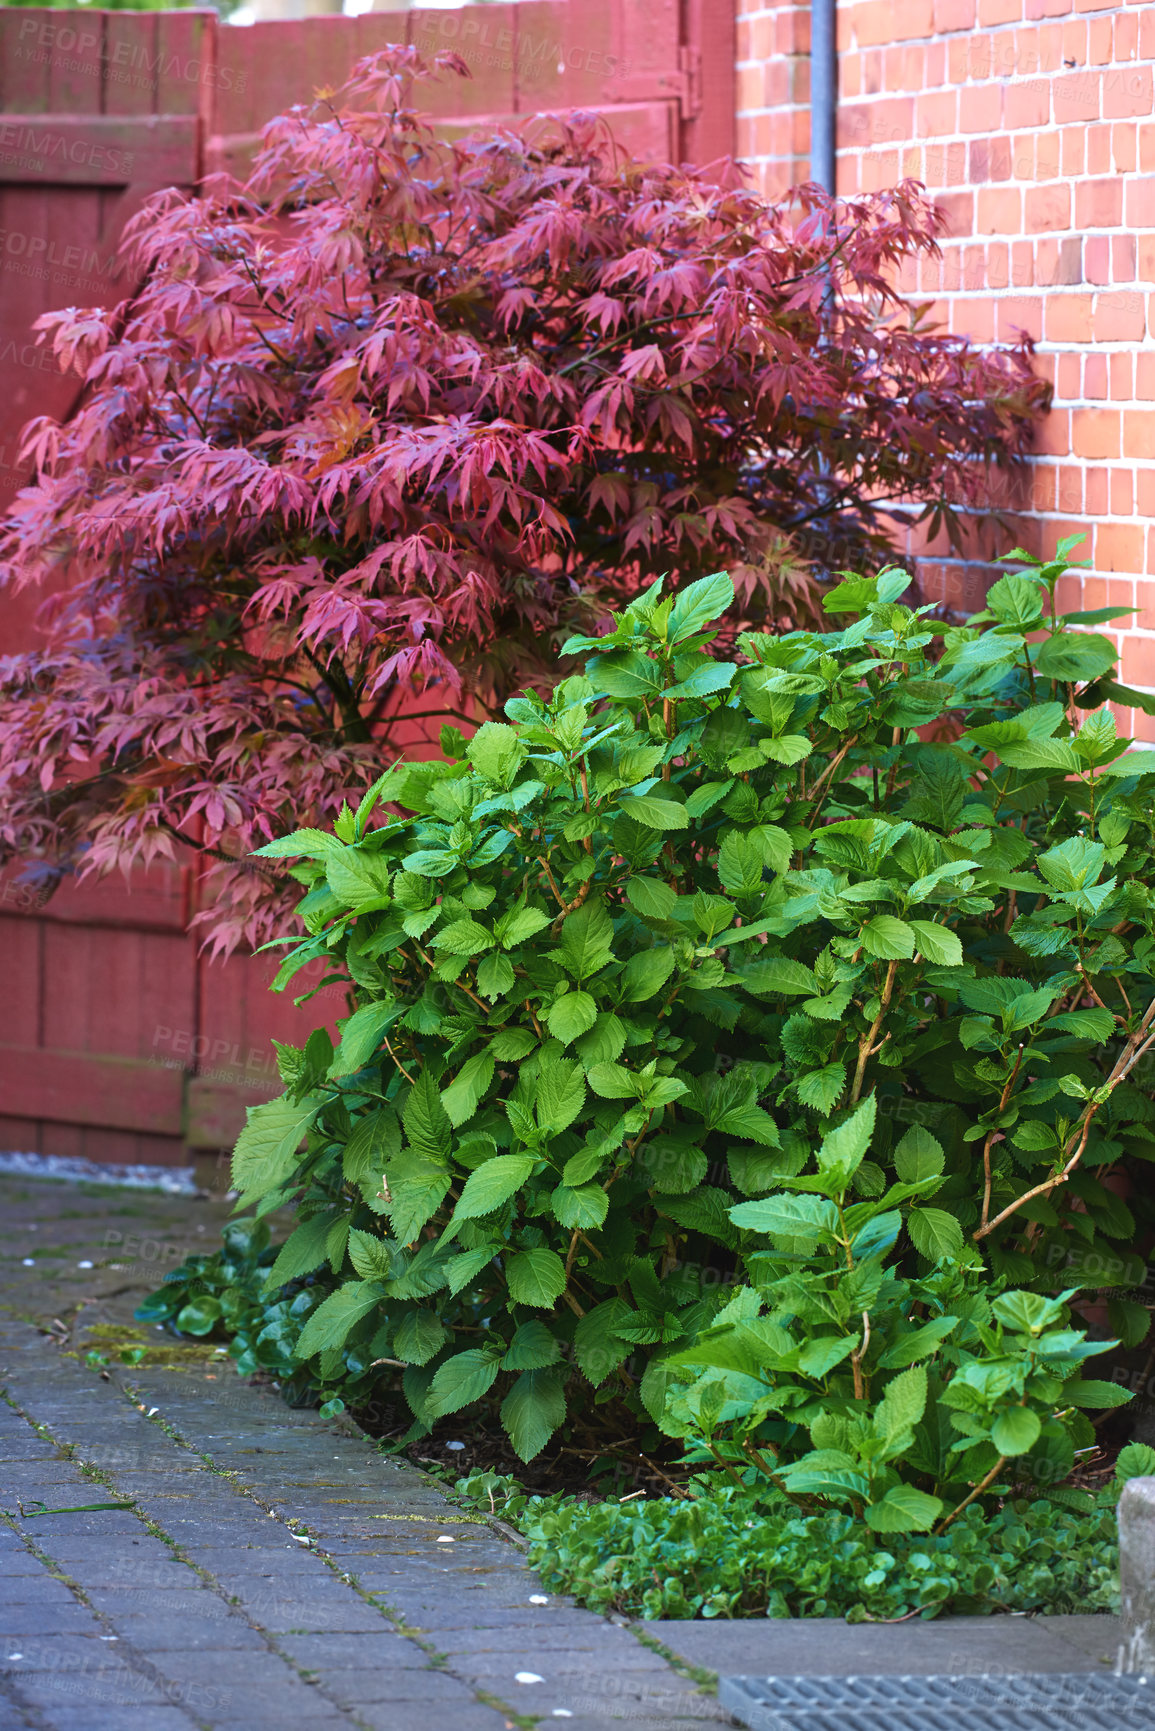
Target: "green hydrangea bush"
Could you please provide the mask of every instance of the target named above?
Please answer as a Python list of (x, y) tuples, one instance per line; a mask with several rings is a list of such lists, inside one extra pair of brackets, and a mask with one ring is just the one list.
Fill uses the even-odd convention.
[(585, 663), (545, 699), (526, 693), (468, 740), (447, 728), (444, 762), (394, 765), (332, 832), (299, 830), (260, 851), (294, 861), (304, 936), (288, 939), (278, 989), (318, 958), (350, 991), (349, 1018), (280, 1056), (285, 1095), (252, 1111), (233, 1158), (241, 1205), (263, 1215), (292, 1203), (298, 1222), (265, 1279), (269, 1295), (307, 1276), (327, 1289), (296, 1335), (294, 1353), (324, 1388), (371, 1373), (402, 1388), (418, 1435), (451, 1413), (497, 1407), (517, 1453), (529, 1459), (577, 1422), (612, 1442), (653, 1424), (738, 1470), (849, 1475), (791, 1482), (798, 1497), (927, 1525), (929, 1502), (901, 1514), (902, 1486), (945, 1505), (1006, 1460), (1063, 1463), (1087, 1435), (1071, 1408), (1112, 1398), (1081, 1371), (1089, 1344), (1065, 1308), (1078, 1287), (1112, 1285), (1111, 1329), (1130, 1344), (1147, 1330), (1132, 1249), (1151, 1214), (1130, 1178), (1155, 1151), (1155, 1110), (1136, 1078), (1155, 1036), (1155, 947), (1150, 890), (1155, 752), (1127, 751), (1105, 702), (1148, 702), (1116, 684), (1111, 640), (1084, 629), (1105, 616), (1056, 612), (1060, 559), (1036, 566), (1021, 551), (969, 626), (946, 629), (904, 602), (905, 572), (847, 579), (824, 597), (831, 630), (742, 635), (728, 660), (715, 652), (732, 585), (720, 574), (671, 594), (651, 584), (599, 639), (571, 639), (565, 650)]

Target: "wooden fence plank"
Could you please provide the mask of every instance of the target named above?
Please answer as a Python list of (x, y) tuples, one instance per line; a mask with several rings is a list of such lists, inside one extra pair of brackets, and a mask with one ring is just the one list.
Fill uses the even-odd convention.
[(7, 1116), (180, 1137), (183, 1123), (183, 1077), (179, 1068), (165, 1068), (162, 1063), (28, 1046), (0, 1046), (0, 1094)]
[(25, 186), (38, 181), (46, 187), (119, 187), (142, 181), (157, 188), (172, 184), (191, 184), (198, 172), (198, 125), (195, 115), (171, 114), (73, 116), (9, 113), (0, 118), (0, 182)]

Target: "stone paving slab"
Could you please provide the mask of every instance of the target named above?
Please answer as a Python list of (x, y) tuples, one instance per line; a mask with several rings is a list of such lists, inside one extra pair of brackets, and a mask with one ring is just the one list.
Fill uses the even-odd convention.
[(1033, 1617), (1015, 1615), (1004, 1617), (946, 1617), (894, 1625), (850, 1624), (840, 1619), (689, 1622), (655, 1621), (645, 1625), (646, 1632), (688, 1663), (707, 1666), (720, 1674), (796, 1676), (937, 1675), (1104, 1672), (1114, 1667), (1121, 1635), (1120, 1618), (1104, 1615)]
[[(327, 1731), (330, 1726), (376, 1731), (511, 1731), (562, 1712), (602, 1731), (651, 1718), (673, 1731), (719, 1722), (716, 1699), (618, 1627), (551, 1595), (543, 1607), (528, 1602), (541, 1589), (518, 1550), (485, 1522), (449, 1503), (434, 1482), (408, 1463), (386, 1457), (350, 1426), (286, 1408), (272, 1393), (248, 1387), (209, 1357), (189, 1370), (114, 1367), (103, 1380), (34, 1324), (47, 1313), (76, 1318), (61, 1296), (73, 1280), (66, 1262), (52, 1265), (56, 1289), (33, 1288), (16, 1317), (0, 1255), (0, 1372), (9, 1404), (0, 1406), (0, 1448), (14, 1463), (15, 1496), (63, 1505), (131, 1498), (135, 1508), (15, 1520), (0, 1541), (22, 1563), (19, 1575), (0, 1576), (0, 1627), (28, 1612), (27, 1648), (47, 1620), (60, 1634), (20, 1661), (0, 1652), (0, 1699), (36, 1731), (69, 1731), (89, 1713), (85, 1731), (98, 1731), (119, 1711), (124, 1731), (198, 1727), (203, 1731)], [(123, 1321), (158, 1275), (153, 1270), (135, 1290), (102, 1297), (99, 1280), (83, 1321)], [(156, 1211), (170, 1217), (189, 1205), (163, 1198)], [(36, 1219), (46, 1240), (52, 1222), (42, 1203)]]

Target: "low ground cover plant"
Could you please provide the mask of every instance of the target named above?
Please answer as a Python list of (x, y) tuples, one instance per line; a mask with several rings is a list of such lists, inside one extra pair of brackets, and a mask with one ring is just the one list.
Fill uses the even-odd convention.
[(726, 563), (739, 588), (738, 622), (815, 623), (812, 571), (883, 561), (894, 511), (945, 526), (988, 507), (995, 470), (1025, 453), (1048, 390), (1032, 373), (1027, 345), (986, 351), (933, 329), (892, 289), (902, 265), (934, 251), (942, 220), (917, 184), (838, 204), (812, 188), (797, 208), (685, 170), (625, 160), (597, 116), (581, 115), (520, 137), (504, 130), (439, 141), (417, 112), (430, 77), (464, 73), (461, 62), (396, 46), (361, 64), (343, 88), (269, 124), (250, 179), (158, 195), (129, 227), (135, 297), (117, 309), (68, 308), (43, 317), (57, 356), (87, 387), (67, 425), (40, 420), (28, 432), (39, 473), (0, 532), (0, 583), (55, 591), (46, 647), (0, 665), (0, 851), (31, 861), (47, 888), (61, 870), (103, 871), (196, 849), (203, 867), (201, 928), (221, 951), (284, 928), (283, 880), (251, 860), (251, 849), (298, 824), (327, 824), (398, 750), (390, 741), (399, 715), (498, 717), (509, 693), (552, 678), (557, 648), (658, 573), (677, 568), (685, 581)]
[[(400, 1387), (419, 1437), (451, 1415), (499, 1411), (515, 1451), (529, 1461), (562, 1436), (720, 1465), (745, 1492), (847, 1517), (874, 1534), (945, 1533), (974, 1505), (990, 1508), (1022, 1488), (1070, 1503), (1063, 1481), (1096, 1438), (1089, 1416), (1127, 1398), (1086, 1363), (1113, 1341), (1139, 1344), (1150, 1320), (1134, 1289), (1152, 1222), (1142, 1173), (1155, 1145), (1155, 1107), (1137, 1080), (1155, 1039), (1155, 940), (1149, 888), (1155, 756), (1115, 737), (1114, 645), (1091, 630), (1105, 615), (1057, 611), (1069, 545), (1046, 564), (1020, 553), (969, 626), (945, 629), (905, 603), (906, 573), (847, 579), (823, 598), (832, 630), (742, 635), (731, 660), (711, 652), (732, 588), (724, 575), (642, 592), (603, 638), (570, 641), (585, 670), (507, 704), (508, 722), (443, 736), (447, 762), (395, 766), (333, 830), (301, 830), (264, 847), (265, 857), (294, 859), (304, 937), (285, 940), (280, 989), (318, 959), (350, 988), (350, 1017), (280, 1056), (285, 1096), (252, 1112), (233, 1159), (241, 1206), (263, 1216), (292, 1204), (298, 1223), (264, 1278), (268, 1301), (283, 1305), (286, 1283), (311, 1282), (302, 1315), (278, 1318), (294, 1359), (331, 1398), (347, 1377)], [(1085, 1285), (1103, 1289), (1110, 1337), (1093, 1340), (1071, 1306)]]
[(1045, 1500), (1015, 1500), (990, 1513), (972, 1503), (947, 1535), (899, 1534), (881, 1537), (847, 1513), (801, 1511), (783, 1497), (702, 1479), (680, 1498), (590, 1503), (575, 1497), (526, 1497), (512, 1481), (481, 1473), (459, 1482), (456, 1493), (470, 1506), (495, 1512), (530, 1538), (529, 1559), (547, 1586), (605, 1614), (616, 1612), (649, 1620), (730, 1617), (843, 1617), (852, 1622), (950, 1614), (1116, 1612), (1119, 1606), (1116, 1501), (1126, 1479), (1155, 1471), (1155, 1449), (1131, 1444), (1119, 1455), (1114, 1479), (1076, 1509)]

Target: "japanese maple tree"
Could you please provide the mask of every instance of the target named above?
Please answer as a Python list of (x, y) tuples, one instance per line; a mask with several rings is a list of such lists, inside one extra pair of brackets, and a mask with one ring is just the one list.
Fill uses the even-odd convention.
[(903, 262), (935, 250), (940, 218), (917, 184), (837, 205), (814, 187), (776, 206), (741, 182), (623, 158), (597, 116), (578, 114), (444, 142), (412, 107), (415, 84), (464, 65), (397, 46), (360, 63), (345, 87), (270, 123), (249, 180), (157, 195), (126, 237), (144, 286), (117, 310), (68, 308), (40, 319), (61, 363), (87, 381), (80, 407), (67, 424), (33, 421), (27, 440), (38, 469), (0, 534), (0, 575), (15, 587), (69, 576), (42, 652), (6, 658), (0, 679), (0, 845), (49, 871), (145, 864), (188, 843), (215, 862), (215, 902), (203, 918), (217, 949), (266, 935), (283, 916), (283, 890), (243, 860), (261, 842), (292, 827), (324, 822), (391, 757), (390, 728), (405, 707), (481, 721), (515, 689), (542, 682), (560, 644), (662, 572), (731, 571), (742, 625), (786, 627), (812, 616), (812, 574), (851, 563), (876, 569), (895, 515), (927, 514), (949, 527), (988, 504), (993, 470), (1025, 452), (1046, 387), (1031, 374), (1028, 345), (986, 351), (926, 328), (893, 286)]

